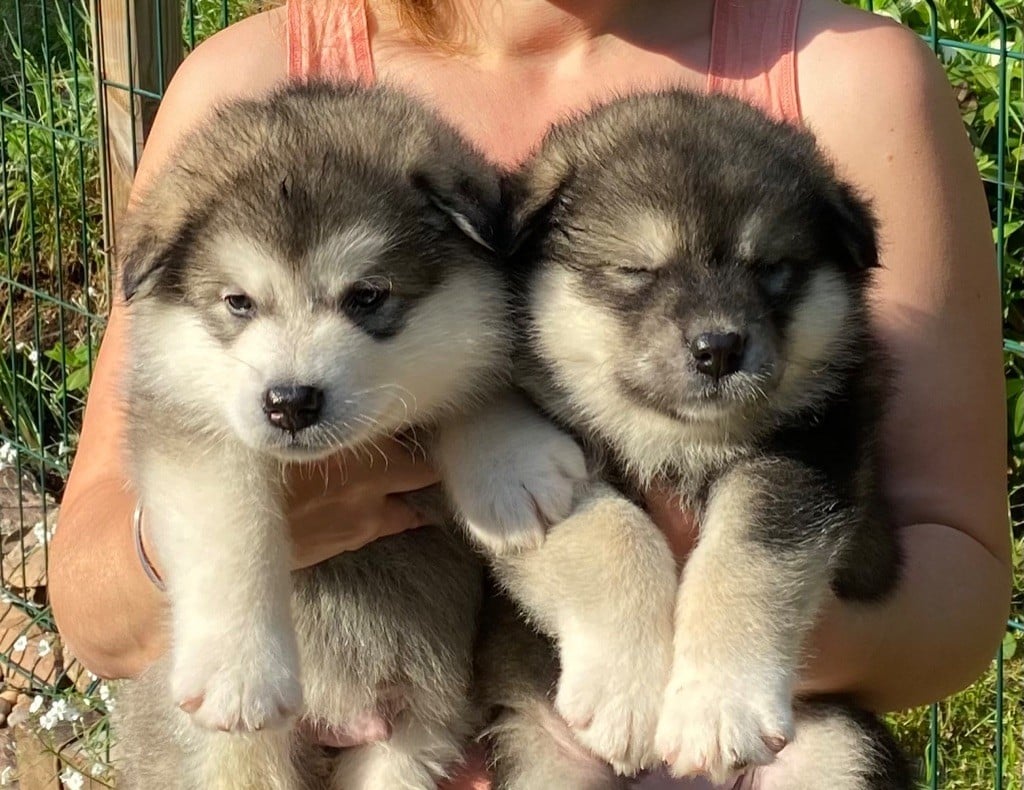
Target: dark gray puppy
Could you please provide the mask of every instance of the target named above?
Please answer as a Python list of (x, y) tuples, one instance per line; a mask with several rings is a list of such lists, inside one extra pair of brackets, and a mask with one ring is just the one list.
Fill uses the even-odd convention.
[[(674, 601), (674, 645), (668, 666), (656, 659), (625, 667), (663, 693), (653, 750), (676, 776), (702, 772), (721, 783), (742, 766), (764, 765), (769, 786), (805, 790), (862, 790), (910, 786), (898, 751), (875, 719), (842, 703), (802, 700), (794, 707), (794, 688), (805, 641), (827, 593), (868, 605), (890, 593), (899, 578), (900, 554), (880, 488), (879, 434), (888, 379), (886, 359), (870, 328), (867, 293), (878, 258), (875, 222), (868, 205), (838, 178), (809, 133), (770, 119), (738, 100), (671, 91), (616, 101), (554, 129), (512, 184), (523, 341), (519, 380), (543, 409), (583, 441), (621, 499), (639, 501), (640, 491), (656, 482), (669, 486), (697, 516), (701, 532)], [(537, 714), (556, 670), (539, 645), (528, 655), (535, 670), (524, 675), (508, 657), (506, 631), (495, 631), (484, 653), (489, 701), (500, 714), (493, 730), (498, 771), (506, 787), (613, 787), (620, 781), (577, 749), (552, 747), (557, 719)], [(621, 552), (613, 544), (603, 560), (621, 570), (603, 597), (635, 600), (638, 585), (657, 590), (676, 580), (663, 557), (641, 572), (621, 564)], [(580, 743), (621, 770), (613, 743), (558, 692), (555, 702)], [(623, 609), (600, 649), (610, 658), (629, 653), (638, 614)], [(582, 495), (572, 519), (603, 519), (615, 496), (604, 489)], [(637, 535), (635, 513), (626, 529)]]
[[(507, 377), (509, 341), (506, 283), (492, 247), (501, 198), (498, 173), (448, 126), (410, 100), (388, 90), (313, 86), (284, 88), (268, 98), (227, 104), (189, 138), (131, 211), (120, 253), (129, 312), (128, 441), (131, 474), (144, 506), (143, 523), (166, 575), (173, 645), (169, 657), (121, 689), (115, 715), (124, 788), (210, 790), (315, 786), (346, 788), (430, 788), (454, 766), (478, 723), (471, 699), (472, 650), (480, 601), (481, 565), (457, 529), (431, 526), (377, 542), (291, 576), (283, 467), (325, 460), (344, 448), (372, 454), (374, 441), (404, 430), (437, 428), (502, 386)], [(326, 756), (293, 734), (291, 724), (303, 712), (315, 724), (373, 742)]]

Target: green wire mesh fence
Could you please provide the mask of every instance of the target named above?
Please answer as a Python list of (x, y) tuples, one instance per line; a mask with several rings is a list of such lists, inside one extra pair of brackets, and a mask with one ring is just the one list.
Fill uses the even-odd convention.
[[(66, 787), (109, 784), (105, 714), (111, 698), (108, 687), (85, 670), (63, 648), (48, 609), (46, 591), (47, 549), (77, 438), (85, 397), (112, 293), (109, 251), (116, 229), (111, 220), (122, 207), (146, 131), (175, 65), (197, 42), (246, 14), (247, 0), (1, 0), (0, 5), (0, 308), (0, 668), (3, 678), (0, 713), (34, 730), (59, 759), (46, 764)], [(1024, 0), (847, 0), (909, 26), (927, 40), (949, 75), (989, 195), (998, 268), (1003, 284), (1009, 437), (1008, 490), (1016, 553), (1024, 547), (1024, 192), (1020, 173), (1024, 152)], [(1024, 633), (1024, 596), (1017, 586), (1013, 618), (989, 673), (966, 691), (935, 706), (891, 717), (898, 734), (921, 764), (923, 787), (972, 790), (988, 787), (1024, 790), (1024, 763), (1020, 751), (1024, 737), (1024, 656), (1016, 654)], [(0, 736), (0, 785), (13, 784), (26, 768), (11, 761)]]

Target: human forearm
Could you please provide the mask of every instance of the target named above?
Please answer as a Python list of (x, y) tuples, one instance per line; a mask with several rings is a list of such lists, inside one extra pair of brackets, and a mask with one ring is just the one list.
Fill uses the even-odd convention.
[(889, 711), (930, 703), (962, 689), (976, 679), (991, 661), (1006, 624), (1010, 597), (1011, 575), (1008, 567), (967, 534), (946, 526), (934, 524), (917, 524), (900, 530), (906, 558), (900, 586), (893, 596), (881, 605), (860, 605), (832, 600), (813, 637), (800, 690), (812, 692), (850, 692), (871, 709)]
[(90, 670), (104, 678), (121, 678), (136, 675), (165, 650), (167, 643), (164, 627), (165, 598), (144, 572), (137, 556), (131, 526), (135, 498), (115, 479), (109, 479), (66, 499), (50, 551), (49, 587), (50, 599), (59, 630), (75, 656)]

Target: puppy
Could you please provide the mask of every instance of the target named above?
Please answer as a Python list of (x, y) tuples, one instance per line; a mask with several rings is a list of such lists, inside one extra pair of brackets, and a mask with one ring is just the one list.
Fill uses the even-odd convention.
[[(434, 788), (456, 762), (479, 721), (471, 698), (472, 656), (480, 600), (481, 564), (453, 516), (290, 575), (283, 470), (290, 464), (320, 462), (348, 447), (374, 456), (374, 440), (400, 433), (443, 431), (483, 401), (501, 403), (515, 420), (517, 404), (496, 397), (508, 375), (510, 339), (506, 281), (494, 251), (501, 207), (499, 174), (451, 128), (414, 102), (389, 89), (290, 85), (265, 99), (227, 104), (188, 139), (130, 213), (120, 256), (129, 315), (128, 454), (147, 533), (167, 577), (172, 637), (171, 655), (123, 688), (116, 711), (125, 786), (140, 788)], [(567, 515), (575, 478), (585, 474), (579, 447), (526, 408), (519, 408), (526, 433), (554, 454), (519, 473), (512, 468), (462, 496), (471, 512), (486, 512), (530, 543), (543, 521)], [(368, 742), (331, 755), (315, 748), (291, 727), (301, 712), (312, 725)], [(436, 444), (437, 461), (463, 481), (473, 477), (458, 464), (459, 441)], [(527, 454), (521, 450), (504, 458), (513, 467)], [(549, 475), (553, 463), (568, 474)]]
[[(564, 644), (555, 643), (561, 668), (538, 639), (531, 650), (534, 672), (517, 674), (500, 630), (489, 637), (486, 693), (497, 718), (492, 730), (498, 772), (504, 787), (616, 787), (622, 781), (592, 754), (624, 773), (664, 760), (675, 776), (703, 773), (720, 783), (744, 767), (766, 765), (770, 787), (843, 790), (910, 787), (906, 769), (888, 734), (873, 718), (840, 702), (792, 701), (802, 650), (819, 608), (829, 593), (868, 605), (889, 595), (898, 579), (901, 557), (880, 486), (879, 434), (889, 366), (870, 328), (867, 293), (878, 258), (875, 222), (869, 207), (826, 161), (809, 133), (772, 120), (738, 100), (671, 91), (620, 99), (554, 129), (511, 185), (522, 342), (516, 376), (542, 409), (582, 441), (605, 482), (579, 491), (573, 515), (548, 536), (587, 519), (606, 535), (600, 551), (580, 546), (576, 563), (581, 578), (614, 579), (593, 600), (648, 601), (645, 609), (621, 608), (588, 658), (590, 693), (616, 704), (619, 722), (650, 721), (649, 687), (661, 696), (655, 730), (642, 726), (630, 756), (566, 685)], [(679, 497), (680, 506), (695, 513), (700, 534), (673, 601), (665, 602), (662, 590), (677, 583), (666, 545), (648, 537), (646, 567), (620, 548), (656, 528), (636, 510), (642, 491), (657, 482)], [(652, 609), (675, 622), (669, 661), (652, 636), (647, 660), (638, 662), (635, 641)], [(633, 699), (616, 699), (619, 671), (648, 686)], [(572, 726), (576, 747), (547, 708), (546, 695), (556, 682), (555, 707)], [(542, 763), (524, 744), (546, 744)], [(648, 623), (647, 634), (665, 634), (664, 627)], [(551, 746), (556, 732), (565, 748)]]

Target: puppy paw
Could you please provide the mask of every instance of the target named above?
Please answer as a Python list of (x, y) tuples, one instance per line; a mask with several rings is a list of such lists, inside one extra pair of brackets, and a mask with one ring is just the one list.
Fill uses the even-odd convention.
[(583, 451), (572, 438), (538, 416), (528, 420), (513, 419), (489, 432), (485, 446), (476, 447), (449, 463), (446, 481), (453, 500), (473, 537), (492, 554), (500, 555), (535, 548), (543, 542), (547, 529), (565, 519), (571, 513), (576, 485), (588, 477)]
[(730, 673), (714, 667), (681, 666), (678, 661), (665, 695), (656, 735), (657, 750), (674, 776), (680, 777), (703, 774), (716, 784), (724, 783), (747, 767), (770, 764), (793, 735), (793, 714), (789, 685), (777, 673), (742, 670)]
[(206, 729), (230, 732), (243, 732), (286, 727), (302, 710), (303, 698), (297, 657), (289, 656), (286, 646), (280, 646), (286, 648), (246, 652), (243, 648), (233, 655), (217, 655), (215, 650), (195, 651), (179, 651), (171, 679), (171, 691), (176, 702), (197, 725)]
[(671, 644), (670, 637), (660, 641), (618, 640), (587, 641), (564, 640), (560, 649), (562, 670), (555, 700), (555, 708), (572, 730), (580, 744), (611, 766), (619, 775), (632, 776), (644, 769), (653, 767), (659, 762), (654, 739), (663, 698), (664, 680), (670, 660)]

